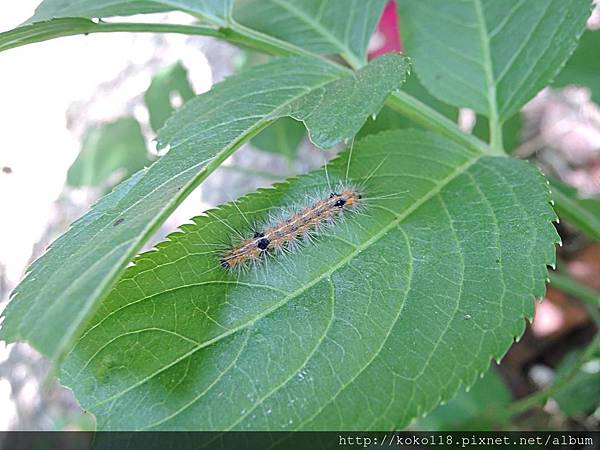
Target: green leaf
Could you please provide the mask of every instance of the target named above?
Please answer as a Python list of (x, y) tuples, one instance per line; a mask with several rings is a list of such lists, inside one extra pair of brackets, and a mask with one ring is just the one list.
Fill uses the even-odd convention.
[(132, 117), (126, 117), (113, 122), (88, 129), (83, 141), (81, 150), (77, 158), (69, 169), (67, 177), (67, 184), (74, 187), (91, 186), (97, 186), (106, 182), (109, 177), (119, 170), (123, 172), (121, 178), (127, 177), (150, 164), (145, 141), (138, 122)]
[(518, 0), (475, 0), (444, 2), (427, 2), (407, 0), (398, 0), (402, 37), (409, 56), (413, 58), (417, 73), (423, 83), (435, 96), (448, 103), (461, 107), (468, 107), (492, 119), (492, 123), (501, 123), (519, 111), (522, 106), (553, 79), (575, 49), (579, 37), (583, 32), (591, 10), (591, 0), (542, 0), (538, 1)]
[(263, 131), (258, 135), (252, 139), (251, 143), (257, 148), (269, 153), (280, 154), (290, 161), (294, 160), (297, 154), (298, 148), (305, 136), (306, 130), (302, 123), (289, 117), (279, 119)]
[[(60, 381), (73, 389), (83, 408), (96, 414), (98, 429), (216, 430), (397, 429), (454, 395), (461, 383), (471, 385), (488, 368), (491, 358), (500, 358), (524, 329), (524, 317), (533, 317), (534, 297), (543, 297), (548, 264), (554, 264), (554, 243), (557, 239), (546, 183), (538, 170), (526, 162), (500, 157), (481, 156), (437, 135), (413, 130), (396, 130), (367, 137), (354, 145), (350, 166), (347, 151), (328, 167), (328, 178), (323, 169), (247, 196), (197, 218), (153, 251), (139, 256), (104, 302), (64, 364)], [(361, 214), (347, 213), (345, 220), (290, 254), (274, 256), (265, 264), (241, 274), (224, 270), (219, 263), (224, 242), (237, 240), (230, 227), (251, 235), (248, 223), (264, 223), (269, 216), (305, 204), (310, 193), (329, 194), (329, 183), (347, 179), (362, 187), (364, 206)]]
[(177, 94), (184, 103), (194, 97), (194, 92), (187, 78), (187, 71), (180, 61), (160, 71), (154, 76), (150, 86), (144, 96), (145, 103), (150, 115), (150, 125), (154, 131), (158, 131), (175, 110), (171, 100), (171, 96)]
[[(419, 127), (419, 125), (404, 115), (390, 108), (385, 107), (381, 111), (375, 118), (370, 118), (360, 131), (357, 137), (361, 138), (365, 136), (386, 130), (414, 127)], [(445, 104), (429, 94), (414, 74), (408, 77), (406, 82), (402, 89), (402, 91), (410, 95), (439, 112), (456, 123), (458, 116), (458, 108)]]
[[(374, 61), (359, 72), (350, 73), (316, 58), (286, 58), (253, 68), (242, 74), (227, 79), (208, 92), (190, 101), (171, 118), (158, 136), (159, 149), (169, 145), (170, 151), (146, 170), (140, 171), (98, 202), (93, 209), (73, 224), (70, 230), (53, 243), (49, 250), (29, 268), (28, 275), (14, 291), (12, 300), (3, 313), (5, 317), (0, 334), (0, 338), (10, 341), (26, 340), (48, 357), (56, 360), (67, 350), (129, 262), (143, 244), (185, 197), (243, 143), (276, 118), (291, 115), (305, 122), (315, 143), (325, 148), (355, 135), (369, 115), (378, 111), (389, 92), (402, 84), (407, 68), (406, 60), (399, 54), (389, 54)], [(52, 326), (39, 326), (41, 322)]]
[(244, 0), (234, 9), (234, 16), (237, 21), (244, 25), (316, 53), (341, 55), (355, 66), (360, 66), (366, 59), (367, 47), (387, 0), (369, 0), (369, 4), (366, 8), (364, 0), (346, 0), (341, 3), (336, 0)]
[(588, 87), (591, 91), (593, 100), (600, 105), (600, 78), (598, 75), (600, 72), (600, 31), (587, 30), (583, 35), (577, 48), (553, 84), (556, 87), (562, 87), (572, 84)]
[(580, 198), (576, 189), (563, 183), (558, 180), (551, 178), (550, 183), (552, 191), (552, 195), (555, 202), (555, 208), (561, 218), (567, 221), (578, 228), (590, 238), (600, 241), (600, 198)]
[(156, 0), (152, 1), (142, 0), (44, 0), (38, 7), (33, 15), (26, 23), (40, 22), (58, 18), (73, 17), (96, 18), (100, 17), (123, 16), (135, 14), (161, 12), (175, 10), (181, 10), (196, 14), (215, 24), (225, 25), (230, 17), (233, 0)]
[(512, 395), (499, 374), (494, 370), (489, 370), (484, 377), (476, 382), (470, 390), (461, 389), (456, 396), (445, 405), (441, 405), (425, 418), (418, 421), (416, 427), (421, 430), (429, 430), (444, 431), (451, 430), (464, 431), (468, 430), (485, 431), (494, 431), (501, 419), (496, 413), (506, 407), (512, 401)]
[[(322, 148), (330, 148), (342, 141), (351, 139), (365, 122), (366, 118), (379, 111), (389, 93), (400, 88), (405, 80), (408, 64), (407, 59), (397, 53), (389, 53), (373, 61), (367, 66), (354, 74), (350, 74), (338, 66), (332, 65), (322, 62), (313, 62), (312, 66), (316, 65), (340, 78), (335, 83), (305, 92), (292, 101), (285, 102), (273, 110), (267, 118), (272, 120), (285, 116), (289, 116), (304, 123), (309, 132), (309, 137), (314, 144)], [(178, 112), (176, 121), (169, 121), (159, 135), (159, 143), (174, 143), (192, 147), (196, 145), (196, 140), (205, 138), (198, 132), (197, 117), (204, 112), (205, 104), (191, 101)], [(270, 76), (277, 80), (278, 87), (272, 95), (273, 101), (281, 96), (287, 97), (287, 92), (296, 90), (296, 77), (302, 68), (289, 66), (287, 74), (282, 70)], [(254, 72), (265, 74), (274, 63), (250, 69), (247, 73)], [(291, 58), (290, 61), (298, 61), (300, 65), (305, 61), (312, 61), (312, 58)], [(245, 97), (251, 98), (255, 96), (248, 88), (244, 92)]]

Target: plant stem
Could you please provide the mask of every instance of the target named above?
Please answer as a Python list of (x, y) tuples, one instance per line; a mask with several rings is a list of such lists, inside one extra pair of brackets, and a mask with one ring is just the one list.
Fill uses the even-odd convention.
[(498, 151), (495, 149), (486, 145), (483, 141), (470, 134), (465, 133), (459, 129), (457, 125), (437, 111), (403, 91), (396, 91), (387, 98), (386, 105), (408, 118), (430, 130), (435, 131), (477, 153), (490, 154), (498, 156), (507, 156), (502, 150)]
[(90, 29), (89, 33), (120, 32), (147, 32), (172, 33), (192, 35), (200, 35), (220, 38), (224, 39), (225, 35), (218, 29), (210, 27), (191, 25), (148, 23), (100, 22)]
[(490, 145), (495, 153), (504, 153), (503, 146), (503, 141), (502, 124), (499, 122), (496, 111), (491, 116), (489, 120), (490, 134)]
[(97, 23), (83, 18), (63, 18), (37, 24), (20, 27), (0, 34), (0, 51), (4, 51), (9, 49), (28, 44), (40, 42), (55, 38), (84, 34), (122, 32), (167, 33), (173, 33), (189, 35), (199, 35), (229, 40), (231, 39), (226, 32), (217, 28), (204, 26), (158, 23), (102, 22)]
[(482, 7), (480, 1), (474, 3), (478, 24), (482, 53), (482, 67), (484, 70), (486, 82), (489, 111), (490, 145), (494, 152), (498, 153), (503, 152), (502, 135), (502, 125), (499, 119), (498, 112), (498, 106), (496, 94), (496, 83), (492, 68), (492, 58), (490, 50), (490, 40), (488, 35), (487, 26)]
[(94, 26), (88, 33), (116, 32), (150, 32), (173, 33), (193, 35), (200, 35), (218, 38), (222, 39), (237, 45), (242, 45), (260, 51), (277, 56), (299, 55), (317, 57), (318, 56), (300, 48), (255, 31), (233, 22), (229, 28), (219, 28), (191, 25), (145, 23), (101, 22)]
[(225, 39), (232, 43), (252, 48), (252, 49), (262, 51), (277, 56), (288, 56), (292, 55), (301, 56), (306, 56), (318, 58), (320, 56), (316, 54), (289, 43), (257, 31), (246, 27), (232, 20), (228, 28), (221, 28), (220, 30), (223, 34)]

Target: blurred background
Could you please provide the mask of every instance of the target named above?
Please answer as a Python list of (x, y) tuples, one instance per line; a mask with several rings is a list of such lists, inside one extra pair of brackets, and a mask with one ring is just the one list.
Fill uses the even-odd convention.
[[(28, 264), (101, 196), (127, 177), (159, 157), (152, 137), (172, 112), (192, 97), (205, 91), (228, 75), (267, 58), (210, 38), (173, 35), (113, 33), (63, 38), (0, 52), (0, 212), (0, 310), (6, 305), (11, 291), (22, 277)], [(455, 399), (414, 423), (412, 428), (434, 430), (465, 429), (597, 429), (600, 422), (600, 350), (576, 372), (569, 370), (597, 330), (597, 306), (600, 289), (600, 245), (566, 221), (557, 225), (564, 244), (558, 251), (560, 276), (554, 277), (543, 302), (537, 304), (535, 319), (520, 342), (468, 392), (462, 390)], [(600, 15), (596, 8), (580, 46), (552, 87), (544, 90), (506, 124), (504, 142), (513, 155), (530, 160), (552, 177), (552, 189), (570, 197), (590, 214), (600, 217), (600, 70), (600, 24)], [(325, 153), (309, 144), (303, 125), (291, 119), (281, 119), (238, 151), (179, 207), (148, 244), (147, 249), (206, 208), (282, 179), (320, 166), (336, 152)], [(93, 430), (94, 418), (81, 410), (71, 393), (56, 381), (48, 363), (26, 344), (0, 344), (0, 430)], [(413, 76), (405, 89), (458, 122), (462, 130), (487, 138), (486, 122), (469, 110), (457, 110), (431, 98)], [(370, 57), (401, 49), (394, 1), (389, 2), (370, 44)], [(22, 0), (0, 8), (0, 30), (8, 30), (29, 18), (40, 0)], [(370, 118), (359, 135), (390, 127), (406, 127), (408, 121), (385, 108), (374, 121)], [(567, 374), (570, 381), (536, 408), (528, 408), (528, 398)], [(191, 23), (193, 19), (183, 13), (143, 15), (143, 21)], [(142, 20), (134, 15), (128, 21)]]

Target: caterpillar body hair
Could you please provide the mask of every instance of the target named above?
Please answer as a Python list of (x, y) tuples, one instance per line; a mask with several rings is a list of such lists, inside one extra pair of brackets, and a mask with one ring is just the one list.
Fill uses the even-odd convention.
[(263, 227), (257, 227), (253, 234), (228, 248), (221, 256), (220, 263), (224, 269), (234, 271), (243, 270), (276, 252), (283, 253), (296, 247), (302, 242), (310, 240), (314, 234), (323, 228), (331, 225), (342, 219), (346, 214), (357, 211), (362, 206), (363, 198), (361, 190), (356, 187), (340, 184), (335, 191), (317, 197), (302, 208), (292, 208), (287, 212), (281, 213), (279, 218), (274, 218), (271, 223)]

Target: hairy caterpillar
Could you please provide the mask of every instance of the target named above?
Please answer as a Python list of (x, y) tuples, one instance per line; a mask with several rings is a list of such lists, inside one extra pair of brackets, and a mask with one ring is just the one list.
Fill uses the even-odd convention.
[(305, 240), (310, 237), (312, 233), (324, 226), (331, 224), (342, 215), (349, 211), (355, 210), (361, 205), (362, 195), (358, 188), (340, 186), (335, 192), (331, 192), (327, 198), (320, 199), (297, 212), (292, 214), (280, 221), (272, 224), (261, 231), (255, 231), (253, 236), (230, 248), (223, 254), (220, 261), (223, 268), (235, 270), (255, 261), (272, 251), (285, 250), (296, 245), (299, 240)]
[[(377, 182), (374, 187), (370, 182), (372, 178), (381, 178), (387, 175), (374, 176), (384, 164), (390, 154), (385, 154), (367, 174), (359, 177), (349, 175), (354, 142), (351, 143), (344, 170), (335, 160), (323, 166), (324, 183), (318, 181), (320, 175), (312, 174), (314, 184), (301, 200), (288, 205), (282, 204), (267, 209), (267, 219), (257, 222), (247, 217), (233, 200), (232, 203), (247, 226), (234, 225), (214, 214), (206, 213), (220, 222), (233, 233), (228, 236), (228, 242), (217, 245), (218, 249), (211, 252), (215, 254), (217, 263), (215, 269), (240, 273), (261, 265), (271, 257), (279, 257), (298, 250), (305, 244), (311, 242), (318, 236), (326, 236), (325, 230), (334, 229), (340, 224), (356, 214), (371, 217), (366, 210), (372, 200), (391, 200), (404, 198), (406, 191), (373, 196), (371, 191), (381, 189), (381, 183)], [(334, 169), (335, 189), (329, 177), (329, 168)]]

